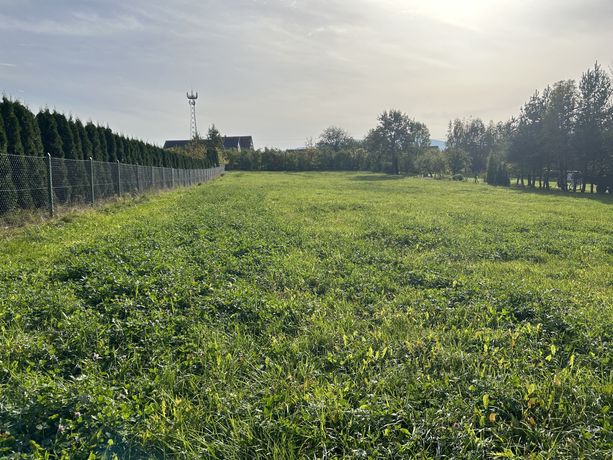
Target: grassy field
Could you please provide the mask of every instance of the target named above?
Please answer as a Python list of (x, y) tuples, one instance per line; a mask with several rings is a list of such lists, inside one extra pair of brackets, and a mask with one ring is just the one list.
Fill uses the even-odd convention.
[(612, 458), (613, 354), (613, 202), (610, 198), (531, 193), (476, 184), (343, 173), (232, 173), (213, 183), (119, 204), (0, 234), (0, 456), (23, 458), (168, 458)]

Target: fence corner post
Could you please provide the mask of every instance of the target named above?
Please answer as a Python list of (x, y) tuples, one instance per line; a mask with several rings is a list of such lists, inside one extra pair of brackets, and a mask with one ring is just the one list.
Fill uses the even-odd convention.
[(94, 173), (94, 168), (93, 159), (91, 156), (89, 159), (90, 186), (91, 202), (93, 206), (95, 202), (95, 194)]
[(48, 174), (47, 179), (48, 199), (48, 208), (50, 216), (53, 217), (54, 215), (54, 201), (53, 188), (52, 165), (52, 158), (50, 154), (51, 153), (47, 153), (47, 166)]

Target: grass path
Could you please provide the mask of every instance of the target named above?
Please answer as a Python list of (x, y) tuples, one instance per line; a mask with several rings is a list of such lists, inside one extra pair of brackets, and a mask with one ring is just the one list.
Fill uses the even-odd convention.
[(613, 377), (610, 346), (613, 315), (613, 200), (531, 193), (472, 184), (341, 173), (278, 174), (232, 173), (213, 183), (123, 203), (0, 234), (0, 454), (44, 459), (46, 454), (76, 458), (164, 458), (315, 458), (500, 458), (610, 458), (612, 446)]

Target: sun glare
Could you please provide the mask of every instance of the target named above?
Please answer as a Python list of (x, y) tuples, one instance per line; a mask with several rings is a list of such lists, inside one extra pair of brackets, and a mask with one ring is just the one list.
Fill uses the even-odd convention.
[(431, 0), (428, 2), (411, 2), (408, 6), (406, 2), (394, 0), (394, 3), (397, 8), (400, 3), (405, 14), (426, 17), (433, 20), (447, 23), (462, 27), (471, 28), (476, 28), (483, 24), (484, 20), (503, 5), (509, 3), (505, 0), (501, 1), (471, 0), (460, 1), (456, 0)]

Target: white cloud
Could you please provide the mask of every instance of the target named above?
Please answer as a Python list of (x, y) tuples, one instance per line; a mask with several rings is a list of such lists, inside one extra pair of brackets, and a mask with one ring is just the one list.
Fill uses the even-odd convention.
[(119, 32), (143, 30), (142, 24), (133, 17), (125, 16), (121, 17), (104, 17), (96, 13), (90, 12), (80, 12), (76, 12), (68, 13), (65, 18), (59, 19), (20, 19), (0, 14), (0, 29), (34, 34), (47, 35), (79, 36), (83, 37), (100, 36), (110, 36)]

